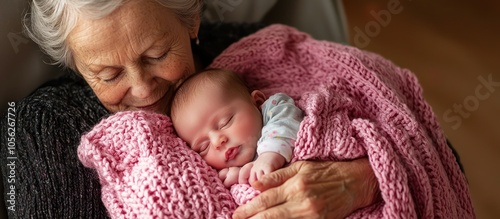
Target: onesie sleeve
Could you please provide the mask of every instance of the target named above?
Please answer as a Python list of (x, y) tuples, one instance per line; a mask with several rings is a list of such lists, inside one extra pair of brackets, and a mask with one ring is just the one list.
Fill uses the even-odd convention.
[(297, 138), (297, 135), (303, 115), (302, 111), (296, 106), (293, 99), (285, 94), (281, 93), (277, 93), (268, 98), (261, 107), (263, 119), (263, 126), (261, 138), (259, 140), (257, 146), (257, 152), (259, 155), (265, 152), (275, 152), (280, 154), (289, 162), (292, 157), (294, 145)]

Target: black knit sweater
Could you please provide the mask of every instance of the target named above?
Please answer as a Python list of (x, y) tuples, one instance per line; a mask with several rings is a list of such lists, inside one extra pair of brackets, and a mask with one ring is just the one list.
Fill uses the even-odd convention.
[[(0, 157), (4, 188), (4, 198), (9, 218), (108, 218), (106, 210), (101, 200), (100, 186), (97, 174), (94, 170), (86, 168), (79, 162), (77, 155), (77, 148), (82, 134), (88, 131), (103, 118), (109, 114), (83, 79), (68, 71), (65, 75), (43, 85), (21, 101), (15, 103), (15, 114), (3, 116), (0, 122), (0, 141), (2, 145), (0, 149)], [(193, 52), (199, 56), (204, 66), (208, 65), (224, 48), (242, 37), (254, 32), (264, 26), (252, 24), (202, 24), (200, 29), (199, 36), (201, 42), (199, 46), (193, 46)], [(15, 119), (15, 132), (9, 128), (8, 118)], [(7, 133), (15, 133), (15, 141)]]

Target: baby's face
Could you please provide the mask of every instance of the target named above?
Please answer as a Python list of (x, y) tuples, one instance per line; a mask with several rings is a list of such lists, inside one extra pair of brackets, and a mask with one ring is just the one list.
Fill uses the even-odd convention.
[(199, 153), (207, 163), (218, 170), (229, 167), (240, 166), (252, 161), (256, 152), (257, 142), (261, 135), (262, 123), (262, 117), (259, 108), (253, 99), (246, 99), (236, 95), (227, 95), (227, 90), (226, 92), (219, 88), (210, 87), (205, 89), (197, 94), (191, 95), (182, 108), (177, 109), (176, 118), (173, 122), (178, 135), (188, 143), (192, 149)]

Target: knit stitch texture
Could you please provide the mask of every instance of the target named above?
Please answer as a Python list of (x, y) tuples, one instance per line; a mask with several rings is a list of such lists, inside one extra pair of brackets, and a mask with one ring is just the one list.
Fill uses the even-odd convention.
[(325, 41), (319, 41), (293, 28), (281, 25), (273, 25), (232, 45), (216, 58), (210, 67), (230, 69), (241, 74), (253, 89), (259, 89), (267, 95), (283, 92), (291, 96), (306, 115), (302, 122), (297, 138), (293, 161), (300, 160), (349, 160), (367, 156), (379, 182), (383, 202), (355, 212), (350, 218), (471, 218), (475, 217), (465, 176), (460, 169), (431, 108), (424, 100), (421, 88), (415, 76), (408, 70), (399, 68), (389, 61), (378, 55), (347, 46)]
[[(429, 105), (424, 101), (421, 89), (415, 76), (408, 70), (399, 68), (380, 56), (351, 47), (324, 41), (318, 41), (293, 28), (281, 25), (272, 25), (232, 45), (217, 58), (210, 67), (230, 69), (241, 74), (253, 89), (261, 89), (267, 96), (281, 91), (291, 96), (305, 113), (297, 139), (292, 162), (299, 160), (349, 160), (367, 156), (378, 180), (383, 201), (352, 213), (351, 218), (475, 218), (466, 180), (446, 142), (444, 135)], [(112, 217), (119, 218), (124, 216), (151, 217), (170, 215), (188, 215), (192, 218), (228, 217), (235, 206), (213, 170), (187, 149), (184, 143), (174, 136), (167, 117), (143, 112), (119, 113), (104, 120), (88, 134), (82, 137), (82, 143), (79, 147), (79, 157), (85, 165), (97, 169), (103, 189), (103, 200)], [(243, 203), (255, 196), (247, 185), (238, 185), (231, 188), (231, 193), (236, 201)], [(202, 205), (199, 199), (204, 199), (206, 204)]]
[(229, 218), (230, 213), (235, 209), (235, 205), (228, 190), (221, 183), (216, 172), (205, 163), (198, 154), (186, 146), (184, 142), (175, 135), (170, 119), (163, 115), (139, 111), (118, 113), (105, 119), (84, 136), (78, 149), (79, 158), (85, 166), (97, 169), (102, 188), (102, 200), (112, 218)]

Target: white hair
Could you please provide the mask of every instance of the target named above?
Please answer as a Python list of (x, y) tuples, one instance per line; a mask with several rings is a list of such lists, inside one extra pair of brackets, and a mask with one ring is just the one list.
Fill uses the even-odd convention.
[[(92, 19), (98, 19), (106, 16), (110, 14), (128, 0), (33, 0), (31, 4), (31, 12), (27, 13), (24, 22), (25, 31), (30, 38), (41, 47), (41, 49), (53, 59), (52, 64), (58, 64), (76, 70), (72, 54), (66, 42), (66, 39), (75, 26), (79, 15), (87, 16)], [(179, 20), (189, 29), (193, 29), (197, 26), (195, 16), (201, 16), (202, 4), (202, 0), (154, 0), (174, 12)]]

